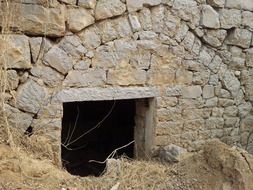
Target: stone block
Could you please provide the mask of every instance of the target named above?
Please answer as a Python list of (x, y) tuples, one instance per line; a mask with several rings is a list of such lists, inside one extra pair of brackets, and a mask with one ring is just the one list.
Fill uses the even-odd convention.
[(238, 27), (240, 26), (242, 21), (241, 17), (242, 15), (241, 16), (241, 11), (236, 9), (221, 9), (219, 12), (220, 16), (220, 20), (221, 28), (228, 29), (232, 28), (233, 27)]
[(97, 2), (95, 10), (95, 16), (96, 20), (99, 20), (108, 18), (116, 16), (123, 14), (126, 10), (126, 5), (119, 0), (101, 0)]
[(253, 29), (253, 12), (245, 11), (243, 12), (242, 13), (242, 25), (249, 27), (252, 29)]
[(91, 69), (93, 70), (78, 71), (76, 70), (70, 71), (63, 82), (63, 86), (68, 87), (75, 87), (79, 88), (84, 87), (88, 87), (101, 86), (105, 84), (106, 78), (106, 74), (104, 70), (98, 69)]
[(67, 11), (67, 18), (68, 26), (70, 30), (70, 31), (74, 32), (78, 32), (87, 27), (95, 22), (95, 20), (94, 18), (88, 10), (81, 8), (69, 8)]
[(29, 43), (29, 39), (27, 36), (23, 35), (12, 35), (4, 36), (0, 35), (0, 53), (1, 51), (0, 60), (0, 64), (2, 65), (6, 64), (7, 69), (8, 68), (19, 69), (27, 69), (31, 68), (31, 59)]
[(229, 90), (234, 97), (238, 94), (240, 87), (240, 82), (234, 74), (234, 73), (230, 71), (226, 71), (223, 77), (222, 81), (226, 89)]
[(192, 99), (201, 97), (202, 93), (202, 91), (201, 86), (185, 86), (187, 87), (182, 87), (182, 98)]
[(166, 89), (166, 96), (172, 97), (181, 96), (182, 94), (182, 86), (178, 85), (176, 86), (171, 86)]
[(55, 87), (60, 86), (64, 78), (64, 76), (50, 67), (44, 66), (35, 66), (37, 67), (33, 67), (30, 72), (34, 76), (40, 78), (44, 81), (44, 83), (50, 87)]
[(204, 41), (211, 46), (216, 47), (218, 47), (222, 45), (227, 35), (227, 31), (225, 30), (207, 30), (206, 34), (203, 37)]
[(24, 32), (33, 35), (59, 36), (63, 36), (65, 32), (65, 11), (63, 6), (60, 6), (56, 8), (46, 8), (42, 6), (38, 5), (28, 4), (19, 4), (20, 6), (20, 14), (15, 14), (19, 16), (17, 17), (15, 23), (19, 29)]
[(26, 83), (20, 86), (19, 87), (17, 91), (16, 98), (16, 105), (19, 109), (27, 112), (36, 114), (38, 112), (45, 102), (47, 94), (47, 91), (42, 87), (38, 84), (32, 80), (28, 80)]
[(63, 74), (67, 74), (72, 68), (73, 64), (73, 60), (68, 56), (66, 52), (56, 46), (53, 46), (44, 56), (44, 60), (43, 60), (45, 64), (50, 66), (58, 71)]
[(246, 10), (253, 11), (253, 4), (252, 0), (229, 0), (227, 1), (226, 2), (225, 7), (230, 8), (241, 9)]
[(205, 99), (214, 97), (215, 93), (214, 95), (214, 87), (211, 85), (205, 85), (203, 88), (203, 98), (205, 98)]
[(253, 33), (246, 29), (235, 28), (229, 35), (226, 41), (227, 44), (238, 46), (244, 48), (249, 48), (251, 44), (252, 34)]
[(201, 25), (208, 28), (218, 28), (220, 27), (219, 14), (209, 5), (203, 5), (202, 10), (201, 21)]

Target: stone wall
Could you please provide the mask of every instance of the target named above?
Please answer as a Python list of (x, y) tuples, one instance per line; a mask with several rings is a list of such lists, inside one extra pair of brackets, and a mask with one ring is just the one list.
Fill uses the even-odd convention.
[[(7, 50), (0, 60), (3, 63), (3, 57), (7, 58), (8, 76), (8, 90), (5, 94), (7, 102), (6, 106), (10, 123), (23, 132), (30, 126), (49, 138), (57, 152), (60, 148), (58, 143), (60, 138), (62, 111), (62, 104), (54, 100), (57, 93), (64, 89), (86, 88), (133, 87), (155, 87), (158, 92), (156, 112), (155, 145), (159, 146), (173, 143), (194, 150), (205, 141), (212, 138), (218, 138), (230, 145), (241, 146), (253, 153), (253, 114), (252, 110), (253, 96), (253, 0), (96, 0), (52, 0), (48, 1), (25, 0), (21, 2), (15, 1), (9, 5), (16, 8), (11, 24), (12, 33), (8, 34)], [(2, 15), (6, 9), (1, 5)], [(4, 44), (2, 40), (0, 47)]]

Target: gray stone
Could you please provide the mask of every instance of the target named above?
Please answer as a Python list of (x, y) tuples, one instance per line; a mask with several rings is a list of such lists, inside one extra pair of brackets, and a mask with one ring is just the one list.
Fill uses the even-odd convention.
[(237, 106), (229, 106), (225, 108), (224, 111), (224, 116), (232, 117), (236, 117), (238, 113), (238, 109)]
[(85, 54), (86, 52), (87, 54), (87, 50), (81, 43), (81, 41), (77, 36), (73, 35), (68, 35), (70, 36), (65, 36), (60, 42), (58, 45), (58, 47), (62, 49), (66, 53), (70, 56), (72, 56), (72, 58), (76, 58), (78, 60), (83, 58)]
[(220, 108), (214, 107), (212, 110), (212, 117), (222, 117), (224, 112), (224, 108)]
[(224, 7), (225, 3), (225, 0), (207, 0), (207, 4), (211, 5), (211, 6), (220, 8)]
[(208, 66), (211, 62), (213, 58), (215, 55), (214, 51), (207, 48), (203, 47), (201, 51), (200, 52), (199, 58), (203, 65)]
[(224, 119), (220, 117), (211, 117), (207, 119), (205, 123), (205, 127), (208, 129), (213, 129), (217, 128), (219, 129), (223, 128), (224, 124)]
[(0, 49), (1, 53), (0, 58), (0, 64), (2, 65), (6, 64), (7, 69), (8, 68), (21, 69), (27, 69), (31, 68), (31, 62), (30, 57), (31, 59), (28, 37), (24, 35), (10, 35), (6, 36), (6, 39), (2, 38), (0, 38)]
[(250, 69), (247, 76), (245, 83), (245, 94), (248, 100), (249, 99), (251, 101), (253, 101), (253, 69)]
[(252, 132), (253, 128), (252, 130), (253, 120), (253, 116), (251, 115), (248, 116), (243, 119), (242, 119), (240, 127), (240, 131), (243, 132), (247, 131), (248, 132)]
[(98, 48), (96, 47), (100, 46), (101, 42), (101, 38), (99, 34), (99, 29), (97, 27), (93, 26), (92, 26), (88, 28), (78, 34), (78, 36), (79, 36), (81, 40), (83, 45), (87, 48), (91, 49)]
[(211, 74), (208, 82), (210, 85), (214, 85), (215, 86), (219, 85), (219, 76), (216, 74)]
[(230, 71), (226, 71), (223, 77), (223, 83), (226, 89), (229, 90), (234, 97), (238, 94), (240, 87), (240, 81), (235, 77), (234, 73)]
[(212, 62), (208, 65), (208, 67), (212, 72), (217, 73), (218, 73), (218, 72), (220, 68), (221, 62), (222, 64), (222, 59), (217, 55), (213, 58)]
[(54, 68), (58, 71), (63, 74), (67, 74), (72, 68), (73, 61), (70, 58), (67, 54), (66, 52), (59, 48), (55, 46), (54, 46), (45, 54), (44, 59), (45, 64), (49, 65)]
[(218, 101), (219, 106), (224, 107), (230, 106), (234, 105), (234, 100), (225, 98), (219, 98), (219, 103)]
[(151, 40), (158, 37), (158, 36), (155, 32), (151, 31), (141, 31), (143, 32), (138, 32), (138, 33), (140, 40)]
[(98, 30), (101, 37), (101, 41), (104, 43), (106, 43), (114, 40), (118, 38), (118, 32), (116, 30), (113, 22), (109, 22), (108, 20), (105, 20), (99, 23), (98, 24)]
[(124, 17), (120, 17), (113, 20), (113, 23), (116, 30), (119, 38), (125, 38), (129, 36), (129, 37), (132, 36), (132, 30), (127, 16), (122, 16)]
[(190, 22), (190, 27), (193, 28), (194, 28), (199, 25), (200, 19), (200, 11), (198, 6), (197, 5), (196, 1), (192, 0), (174, 0), (172, 8), (173, 13), (178, 16), (182, 19)]
[(68, 87), (74, 87), (78, 88), (85, 87), (102, 86), (105, 83), (106, 79), (106, 72), (100, 69), (97, 69), (95, 70), (80, 71), (74, 70), (75, 71), (70, 71), (63, 82), (63, 86)]
[(49, 67), (43, 66), (36, 66), (38, 67), (34, 67), (31, 69), (31, 73), (32, 75), (42, 79), (46, 85), (48, 85), (50, 87), (56, 87), (60, 85), (64, 78), (64, 76), (60, 74), (60, 73)]
[(203, 37), (204, 41), (208, 44), (214, 47), (218, 47), (222, 45), (224, 40), (225, 40), (227, 33), (227, 31), (225, 30), (208, 30), (204, 36)]
[(205, 99), (214, 97), (214, 87), (211, 85), (205, 85), (203, 88), (203, 98), (205, 98)]
[(138, 16), (133, 14), (129, 14), (128, 17), (132, 28), (133, 32), (136, 32), (141, 30), (141, 25), (139, 21)]
[(241, 12), (240, 10), (232, 9), (222, 9), (219, 11), (220, 15), (220, 19), (221, 27), (227, 29), (229, 29), (233, 27), (237, 27), (241, 25)]
[(60, 91), (54, 96), (53, 95), (53, 100), (59, 102), (63, 102), (84, 101), (89, 101), (108, 100), (113, 100), (128, 99), (149, 98), (159, 96), (158, 90), (156, 88), (152, 87), (126, 87), (128, 88), (122, 87), (110, 87), (106, 88), (76, 88), (64, 89)]
[(242, 25), (250, 27), (252, 30), (253, 28), (253, 13), (248, 11), (244, 11), (243, 13), (242, 11)]
[[(185, 30), (185, 26), (188, 27), (185, 23), (181, 22), (183, 23), (179, 22), (182, 20), (179, 17), (175, 16), (169, 11), (167, 11), (166, 13), (165, 11), (164, 22), (164, 27), (160, 29), (163, 31), (161, 32), (172, 38), (173, 37), (178, 33), (176, 32), (181, 32), (178, 35), (177, 39), (180, 38), (182, 39), (179, 41), (181, 41), (185, 38), (182, 36), (185, 36), (188, 31), (188, 28), (186, 32)], [(157, 19), (158, 20), (159, 16)], [(181, 29), (180, 27), (181, 25)], [(175, 38), (176, 40), (176, 37)]]
[(253, 4), (252, 0), (229, 0), (227, 1), (226, 2), (225, 7), (229, 8), (242, 9), (246, 10), (253, 11)]
[(214, 98), (207, 99), (205, 103), (205, 107), (209, 108), (214, 107), (216, 107), (218, 104), (218, 98), (216, 97), (212, 97)]
[(185, 37), (189, 29), (190, 28), (186, 25), (188, 24), (182, 23), (179, 25), (179, 27), (176, 33), (175, 38), (177, 41), (177, 42), (181, 42)]
[(201, 97), (202, 93), (202, 90), (200, 86), (185, 86), (187, 87), (182, 87), (182, 98), (191, 99), (197, 98)]
[(253, 66), (253, 48), (251, 48), (247, 50), (246, 53), (246, 64), (247, 66), (252, 68)]
[(109, 18), (115, 16), (121, 15), (122, 14), (126, 11), (126, 7), (124, 3), (123, 3), (119, 0), (99, 0), (97, 3), (95, 10), (95, 16), (96, 20), (99, 20)]
[(203, 26), (209, 28), (218, 28), (220, 27), (219, 14), (209, 5), (203, 5), (202, 9), (201, 24)]
[(78, 32), (90, 25), (94, 23), (95, 21), (94, 17), (92, 16), (90, 12), (85, 9), (79, 8), (69, 8), (67, 12), (68, 12), (68, 16), (67, 14), (68, 20), (68, 24), (70, 31), (74, 32)]
[(229, 35), (226, 41), (227, 44), (234, 45), (244, 48), (249, 48), (251, 44), (252, 34), (253, 33), (246, 29), (243, 29), (235, 28)]
[(242, 118), (247, 116), (248, 115), (249, 115), (252, 110), (252, 106), (250, 102), (245, 102), (241, 104), (238, 106), (239, 114), (239, 116)]
[(180, 160), (180, 156), (181, 156), (187, 152), (187, 150), (183, 148), (173, 144), (170, 144), (166, 146), (160, 148), (159, 156), (162, 161), (165, 162), (173, 163), (174, 162), (179, 162)]
[(191, 51), (194, 44), (195, 38), (194, 34), (192, 32), (188, 31), (184, 39), (181, 44), (182, 44), (182, 45), (186, 50)]
[[(147, 8), (144, 7), (139, 13), (139, 16), (140, 22), (142, 26), (143, 30), (152, 30), (152, 24), (151, 15), (151, 11)], [(134, 0), (132, 1), (136, 2), (138, 1)]]
[(78, 0), (78, 6), (82, 6), (81, 7), (94, 9), (96, 5), (97, 1), (95, 0)]
[(164, 6), (160, 5), (162, 6), (157, 6), (152, 8), (151, 11), (152, 27), (154, 29), (151, 29), (155, 32), (159, 33), (163, 32), (164, 22), (164, 18), (166, 23), (166, 18), (164, 12), (165, 14), (165, 10)]
[(224, 127), (229, 128), (234, 128), (239, 127), (240, 123), (240, 119), (237, 117), (230, 117), (224, 116)]
[(16, 108), (13, 107), (7, 104), (5, 104), (5, 109), (7, 118), (10, 125), (10, 126), (15, 128), (19, 130), (23, 133), (26, 131), (29, 126), (31, 126), (33, 119), (32, 115), (31, 115), (27, 113), (22, 112)]
[(89, 59), (85, 59), (87, 60), (81, 60), (74, 65), (74, 69), (77, 70), (86, 70), (90, 67), (91, 63), (91, 60)]
[(172, 86), (167, 88), (166, 91), (166, 96), (172, 97), (177, 96), (181, 96), (182, 94), (182, 87), (178, 85), (176, 86)]
[(27, 112), (37, 114), (40, 109), (45, 102), (47, 94), (46, 90), (38, 84), (32, 80), (28, 80), (26, 83), (20, 86), (19, 87), (17, 91), (16, 98), (16, 104), (19, 109)]

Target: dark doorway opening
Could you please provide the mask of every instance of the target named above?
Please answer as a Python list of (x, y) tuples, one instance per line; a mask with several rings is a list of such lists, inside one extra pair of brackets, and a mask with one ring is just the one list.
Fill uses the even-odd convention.
[[(62, 151), (61, 155), (62, 159), (62, 163), (66, 170), (73, 175), (85, 176), (90, 175), (98, 176), (105, 170), (105, 164), (97, 163), (90, 160), (100, 161), (101, 162), (105, 160), (111, 152), (118, 148), (123, 146), (134, 140), (135, 117), (136, 113), (136, 105), (135, 100), (117, 100), (113, 101), (95, 101), (63, 103), (64, 110), (62, 124), (62, 135), (61, 133)], [(126, 155), (128, 157), (133, 158), (134, 154), (134, 142), (132, 144), (118, 151), (116, 156)]]

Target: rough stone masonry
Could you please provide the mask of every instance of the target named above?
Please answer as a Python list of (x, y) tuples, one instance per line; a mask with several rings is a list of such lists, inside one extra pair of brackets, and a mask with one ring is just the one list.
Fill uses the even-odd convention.
[[(23, 133), (30, 125), (35, 129), (43, 129), (43, 135), (49, 138), (55, 151), (60, 151), (59, 143), (62, 117), (62, 103), (54, 100), (57, 93), (65, 89), (126, 87), (156, 87), (159, 95), (156, 99), (156, 106), (155, 147), (173, 143), (191, 150), (195, 149), (205, 141), (212, 138), (218, 138), (227, 144), (240, 146), (253, 153), (253, 0), (98, 0), (40, 0), (15, 0), (9, 5), (15, 8), (15, 13), (11, 25), (12, 31), (7, 35), (8, 41), (6, 52), (0, 56), (1, 65), (4, 57), (7, 62), (8, 89), (5, 94), (9, 121), (15, 127)], [(1, 3), (0, 20), (1, 25), (6, 6)], [(0, 50), (3, 45), (3, 40), (0, 44)]]

